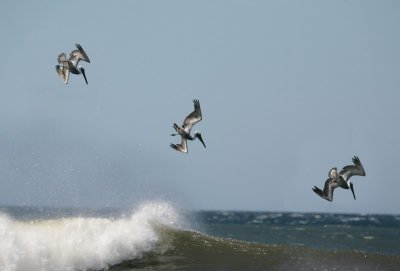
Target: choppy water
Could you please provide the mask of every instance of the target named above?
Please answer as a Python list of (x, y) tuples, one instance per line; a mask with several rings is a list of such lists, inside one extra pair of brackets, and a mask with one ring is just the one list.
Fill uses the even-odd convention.
[(300, 213), (279, 213), (257, 212), (200, 212), (197, 215), (205, 226), (205, 231), (212, 235), (243, 240), (253, 242), (272, 244), (282, 244), (294, 246), (302, 246), (320, 249), (333, 250), (357, 250), (374, 253), (400, 255), (400, 215), (368, 215), (346, 214)]
[(27, 208), (7, 207), (0, 208), (0, 270), (10, 271), (29, 270), (150, 270), (398, 270), (400, 263), (400, 216), (390, 215), (353, 215), (255, 212), (182, 212), (165, 202), (148, 202), (129, 212), (111, 209), (92, 210)]

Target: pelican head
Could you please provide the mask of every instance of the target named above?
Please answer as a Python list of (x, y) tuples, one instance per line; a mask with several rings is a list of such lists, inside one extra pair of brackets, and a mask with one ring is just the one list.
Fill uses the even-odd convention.
[(334, 167), (329, 171), (328, 177), (332, 178), (336, 178), (337, 176), (337, 169), (338, 168)]
[(349, 182), (349, 185), (353, 195), (354, 199), (355, 200), (356, 200), (355, 191), (354, 193), (353, 183), (351, 182)]
[(88, 84), (88, 83), (85, 73), (85, 69), (81, 66), (79, 66), (79, 69), (83, 76), (85, 80), (86, 84)]
[(196, 131), (195, 131), (194, 135), (196, 139), (197, 137), (206, 149), (206, 146), (202, 138), (202, 136), (200, 132)]

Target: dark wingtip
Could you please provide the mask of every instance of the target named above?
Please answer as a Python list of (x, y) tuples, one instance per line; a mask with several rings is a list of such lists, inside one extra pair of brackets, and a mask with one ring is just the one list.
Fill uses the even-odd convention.
[(353, 163), (357, 166), (360, 166), (361, 164), (361, 162), (358, 156), (354, 156), (352, 159)]

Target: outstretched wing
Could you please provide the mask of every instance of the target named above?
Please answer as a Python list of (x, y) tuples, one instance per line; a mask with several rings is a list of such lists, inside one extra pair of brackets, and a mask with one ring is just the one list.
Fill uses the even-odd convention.
[(340, 171), (339, 175), (346, 181), (351, 177), (355, 175), (361, 176), (365, 176), (366, 174), (361, 162), (357, 156), (354, 156), (352, 159), (354, 165), (350, 165), (343, 167), (344, 168)]
[(56, 65), (56, 67), (55, 68), (57, 72), (60, 77), (64, 82), (66, 84), (68, 83), (69, 75), (70, 72), (69, 71), (67, 67), (65, 66)]
[(325, 183), (324, 188), (324, 192), (327, 196), (329, 200), (329, 201), (333, 201), (333, 193), (334, 189), (335, 189), (339, 186), (336, 180), (336, 178), (328, 178)]
[(321, 197), (331, 202), (333, 201), (333, 193), (334, 189), (338, 187), (338, 185), (334, 178), (328, 178), (325, 183), (323, 192), (319, 187), (314, 186), (313, 191)]
[(194, 107), (194, 111), (187, 116), (184, 121), (182, 127), (187, 133), (191, 133), (190, 132), (193, 126), (197, 123), (202, 120), (202, 117), (200, 105), (199, 101), (196, 98), (194, 101), (193, 99)]
[(83, 49), (79, 44), (76, 44), (76, 46), (78, 49), (71, 52), (70, 55), (69, 61), (75, 66), (77, 66), (78, 62), (81, 60), (85, 61), (89, 63), (91, 63), (90, 62), (89, 58), (86, 53)]
[(182, 137), (181, 144), (170, 144), (170, 147), (176, 150), (181, 152), (186, 153), (188, 152), (187, 144), (187, 140)]

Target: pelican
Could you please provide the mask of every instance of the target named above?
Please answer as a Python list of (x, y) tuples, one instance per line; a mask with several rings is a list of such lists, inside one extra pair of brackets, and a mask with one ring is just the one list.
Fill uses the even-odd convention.
[(355, 201), (356, 198), (353, 187), (353, 183), (350, 180), (351, 177), (355, 175), (362, 176), (366, 176), (364, 169), (360, 160), (356, 155), (352, 159), (354, 165), (349, 165), (344, 167), (338, 174), (337, 172), (337, 168), (335, 167), (330, 170), (328, 174), (328, 178), (325, 183), (323, 192), (319, 187), (314, 186), (313, 191), (321, 197), (331, 202), (333, 201), (333, 193), (334, 189), (340, 187), (344, 189), (351, 189)]
[(68, 60), (65, 53), (61, 53), (58, 57), (58, 62), (63, 65), (62, 66), (58, 65), (55, 66), (57, 72), (61, 78), (64, 82), (66, 84), (68, 83), (69, 75), (69, 73), (78, 74), (82, 74), (85, 80), (86, 84), (88, 84), (88, 82), (85, 74), (85, 70), (82, 66), (78, 66), (79, 61), (82, 60), (87, 62), (90, 63), (89, 57), (87, 55), (83, 49), (80, 44), (76, 44), (77, 50), (73, 50), (70, 54), (70, 56)]
[(193, 99), (194, 107), (194, 111), (187, 116), (184, 121), (182, 127), (179, 127), (175, 122), (173, 126), (177, 133), (174, 133), (170, 135), (173, 136), (180, 135), (181, 137), (181, 144), (170, 144), (170, 147), (176, 150), (184, 153), (188, 153), (187, 140), (195, 140), (197, 137), (206, 149), (206, 146), (203, 140), (200, 132), (196, 131), (194, 132), (194, 136), (190, 136), (190, 132), (193, 126), (197, 123), (202, 120), (202, 117), (200, 105), (199, 101), (195, 99), (194, 101)]

